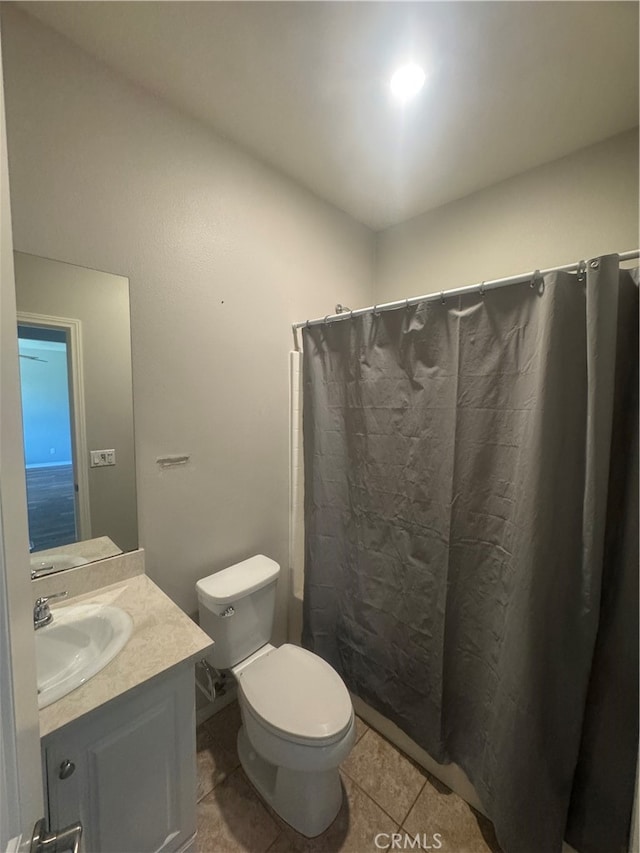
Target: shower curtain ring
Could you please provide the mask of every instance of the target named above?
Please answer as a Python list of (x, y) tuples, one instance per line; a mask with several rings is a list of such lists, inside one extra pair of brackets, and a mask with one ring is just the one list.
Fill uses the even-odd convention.
[(377, 305), (374, 305), (373, 308), (373, 312), (372, 312), (375, 317), (379, 316), (379, 312), (377, 310)]
[(485, 283), (486, 282), (482, 281), (479, 288), (480, 295), (484, 298), (485, 292)]
[(409, 300), (408, 297), (405, 301), (405, 310), (406, 310), (410, 307), (409, 304)]
[(533, 274), (532, 279), (530, 283), (530, 286), (532, 289), (536, 287), (539, 279), (540, 277), (540, 270), (536, 269)]
[(440, 298), (441, 303), (443, 306), (446, 302), (444, 294), (444, 291), (441, 291)]
[(350, 309), (350, 315), (349, 319), (352, 320), (353, 320), (353, 309)]
[(305, 325), (308, 330), (310, 327), (310, 321), (309, 319), (307, 320)]
[(324, 316), (324, 321), (323, 321), (325, 325), (328, 323), (328, 317), (332, 315), (328, 314)]

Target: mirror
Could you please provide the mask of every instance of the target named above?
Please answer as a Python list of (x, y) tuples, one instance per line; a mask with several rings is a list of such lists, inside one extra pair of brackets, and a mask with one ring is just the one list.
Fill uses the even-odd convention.
[(18, 252), (14, 252), (26, 477), (32, 578), (138, 548), (136, 503), (129, 297), (128, 278)]

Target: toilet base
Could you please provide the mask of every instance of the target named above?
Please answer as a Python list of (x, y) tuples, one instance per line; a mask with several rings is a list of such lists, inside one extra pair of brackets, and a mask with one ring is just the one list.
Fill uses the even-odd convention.
[(297, 831), (309, 838), (317, 836), (329, 827), (339, 812), (343, 794), (338, 768), (314, 772), (299, 771), (273, 765), (257, 753), (250, 742), (243, 724), (238, 734), (237, 745), (241, 764), (249, 779), (263, 798), (277, 814)]

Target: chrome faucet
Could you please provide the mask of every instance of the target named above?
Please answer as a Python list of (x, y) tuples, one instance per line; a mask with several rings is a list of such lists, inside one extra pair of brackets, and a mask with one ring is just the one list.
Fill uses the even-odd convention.
[(53, 599), (61, 598), (67, 596), (67, 591), (63, 591), (39, 598), (35, 602), (33, 615), (34, 619), (34, 628), (36, 630), (49, 624), (53, 621), (53, 615), (50, 611), (48, 602)]

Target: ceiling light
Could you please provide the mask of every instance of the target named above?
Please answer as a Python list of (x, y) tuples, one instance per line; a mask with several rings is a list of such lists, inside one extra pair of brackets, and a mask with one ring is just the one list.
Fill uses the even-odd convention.
[(402, 66), (395, 71), (391, 78), (390, 85), (392, 91), (395, 97), (404, 102), (410, 99), (418, 93), (424, 84), (425, 80), (425, 74), (422, 68), (413, 62)]

